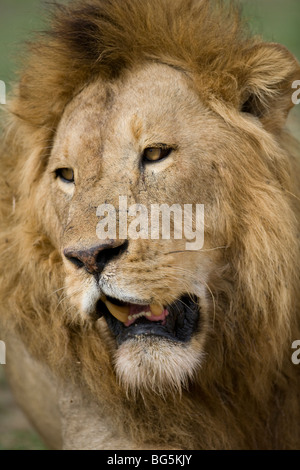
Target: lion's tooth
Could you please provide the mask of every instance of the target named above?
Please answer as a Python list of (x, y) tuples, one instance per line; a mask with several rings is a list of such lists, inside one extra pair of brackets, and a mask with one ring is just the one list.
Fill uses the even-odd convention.
[(108, 309), (112, 315), (120, 321), (124, 323), (126, 323), (128, 319), (129, 310), (129, 306), (117, 306), (113, 304), (107, 300), (105, 300), (105, 304)]
[(133, 316), (137, 318), (147, 315), (148, 312), (143, 311), (141, 312), (140, 312), (134, 315)]
[(156, 316), (160, 316), (162, 314), (163, 310), (163, 308), (158, 305), (154, 304), (151, 304), (150, 307), (150, 309), (153, 315)]

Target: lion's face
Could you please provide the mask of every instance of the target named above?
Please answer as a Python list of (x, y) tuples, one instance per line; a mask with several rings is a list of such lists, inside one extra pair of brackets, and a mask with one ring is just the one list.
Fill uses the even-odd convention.
[[(63, 257), (66, 276), (65, 282), (70, 311), (79, 313), (83, 319), (94, 321), (115, 340), (111, 349), (118, 376), (127, 388), (150, 387), (159, 391), (169, 386), (178, 388), (194, 375), (205, 356), (205, 337), (207, 328), (214, 315), (214, 300), (210, 287), (223, 267), (222, 246), (227, 242), (222, 231), (222, 221), (219, 217), (221, 192), (234, 191), (234, 187), (227, 188), (225, 182), (221, 186), (216, 164), (226, 168), (229, 151), (224, 151), (230, 130), (225, 128), (220, 118), (202, 104), (193, 87), (192, 81), (182, 72), (161, 64), (147, 65), (115, 82), (106, 83), (100, 80), (87, 86), (68, 106), (59, 125), (47, 171), (41, 184), (48, 186), (56, 213), (57, 220), (52, 237)], [(111, 204), (116, 210), (116, 220), (120, 223), (119, 196), (127, 197), (127, 205), (142, 204), (150, 210), (151, 204), (193, 204), (205, 204), (205, 243), (202, 250), (187, 251), (185, 238), (155, 239), (99, 239), (96, 232), (99, 221), (96, 209), (103, 204)], [(231, 152), (242, 151), (238, 142)], [(219, 231), (211, 229), (218, 224)]]

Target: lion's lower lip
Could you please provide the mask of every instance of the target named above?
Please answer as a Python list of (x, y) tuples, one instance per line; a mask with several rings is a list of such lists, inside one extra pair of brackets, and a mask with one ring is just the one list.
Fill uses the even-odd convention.
[(172, 341), (185, 343), (190, 340), (198, 325), (199, 315), (199, 309), (197, 299), (189, 296), (184, 296), (179, 299), (167, 307), (169, 314), (164, 321), (151, 322), (145, 317), (138, 318), (134, 323), (128, 327), (111, 315), (103, 302), (99, 301), (97, 305), (97, 309), (99, 316), (104, 316), (109, 327), (116, 339), (119, 345), (128, 340), (144, 336), (157, 336), (166, 338)]

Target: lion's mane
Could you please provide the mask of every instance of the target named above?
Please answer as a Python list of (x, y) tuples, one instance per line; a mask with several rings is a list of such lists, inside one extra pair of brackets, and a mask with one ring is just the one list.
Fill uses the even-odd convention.
[[(5, 134), (1, 151), (1, 277), (0, 288), (2, 325), (18, 332), (33, 355), (46, 363), (64, 379), (76, 381), (77, 385), (89, 391), (105, 409), (111, 410), (112, 419), (137, 442), (155, 444), (159, 436), (160, 445), (176, 448), (231, 448), (296, 447), (299, 440), (299, 399), (296, 392), (295, 366), (290, 361), (292, 340), (300, 338), (299, 323), (300, 306), (299, 259), (299, 214), (296, 207), (299, 202), (294, 176), (297, 172), (292, 140), (279, 128), (285, 113), (280, 104), (271, 110), (277, 82), (294, 79), (294, 65), (286, 63), (273, 79), (273, 86), (264, 86), (259, 75), (251, 81), (256, 98), (263, 108), (263, 128), (243, 124), (231, 110), (245, 98), (245, 87), (251, 62), (245, 68), (245, 58), (253, 48), (259, 48), (262, 41), (247, 32), (235, 6), (206, 0), (89, 0), (56, 7), (52, 17), (50, 31), (42, 34), (31, 44), (29, 57), (7, 108)], [(68, 305), (59, 291), (64, 281), (61, 256), (54, 248), (48, 233), (47, 193), (35, 190), (46, 165), (56, 129), (66, 105), (85, 85), (98, 76), (110, 81), (119, 77), (124, 69), (133, 68), (144, 61), (157, 61), (188, 71), (205, 102), (242, 136), (246, 135), (262, 158), (261, 167), (254, 169), (251, 176), (245, 174), (239, 162), (233, 162), (232, 195), (220, 203), (225, 211), (218, 221), (229, 241), (226, 251), (227, 265), (223, 281), (217, 280), (211, 288), (216, 300), (213, 328), (208, 333), (207, 360), (189, 387), (176, 397), (144, 394), (131, 400), (117, 383), (110, 357), (111, 338), (101, 338), (94, 324), (71, 320)], [(227, 219), (236, 221), (228, 227)], [(224, 170), (223, 178), (231, 178)]]

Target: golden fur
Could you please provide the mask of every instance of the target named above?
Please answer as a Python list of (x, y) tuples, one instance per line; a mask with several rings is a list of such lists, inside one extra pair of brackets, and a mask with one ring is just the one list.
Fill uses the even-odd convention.
[[(299, 337), (300, 288), (299, 273), (299, 167), (297, 145), (284, 129), (285, 119), (291, 106), (292, 82), (300, 77), (300, 65), (284, 47), (250, 36), (233, 3), (203, 0), (90, 0), (56, 8), (50, 32), (31, 45), (31, 54), (8, 107), (6, 130), (1, 151), (1, 208), (3, 224), (1, 231), (1, 328), (19, 336), (32, 356), (48, 366), (57, 377), (73, 384), (102, 408), (119, 431), (124, 443), (128, 439), (138, 448), (215, 449), (300, 448), (299, 370), (291, 361), (291, 342)], [(119, 289), (132, 288), (140, 295), (151, 295), (158, 302), (166, 303), (180, 296), (183, 288), (191, 294), (197, 273), (202, 326), (184, 348), (152, 339), (129, 342), (117, 348), (104, 320), (92, 321), (82, 307), (82, 292), (91, 288), (88, 276), (71, 268), (63, 258), (62, 249), (82, 238), (93, 240), (96, 221), (95, 207), (106, 199), (115, 204), (118, 194), (127, 194), (136, 202), (147, 203), (147, 192), (159, 202), (203, 203), (206, 207), (205, 247), (198, 257), (189, 253), (174, 255), (163, 262), (159, 252), (183, 249), (179, 242), (166, 248), (161, 242), (149, 240), (131, 245), (128, 256), (110, 269)], [(167, 182), (155, 189), (153, 176), (145, 172), (146, 193), (137, 173), (120, 159), (128, 118), (137, 100), (138, 105), (130, 121), (132, 141), (141, 139), (146, 127), (145, 114), (161, 112), (160, 123), (166, 135), (182, 136), (186, 150), (178, 164), (164, 167)], [(73, 159), (76, 152), (81, 155), (78, 173), (87, 177), (82, 192), (76, 196), (62, 192), (48, 176), (59, 159)], [(101, 185), (95, 176), (100, 174), (96, 143), (103, 139)], [(175, 116), (180, 126), (174, 130)]]

